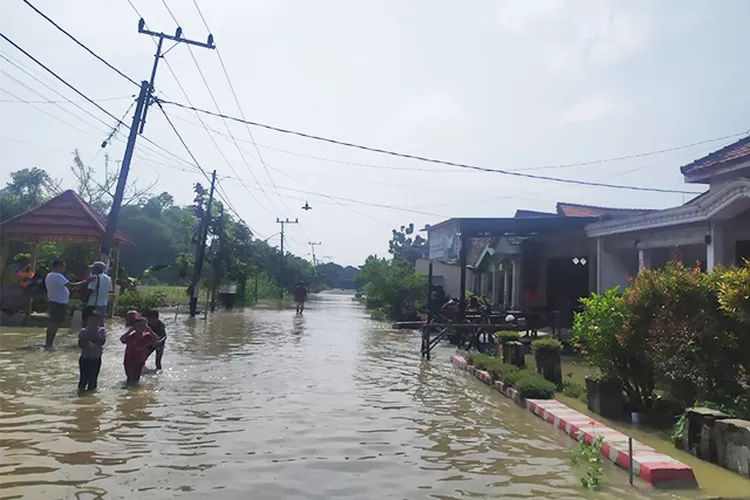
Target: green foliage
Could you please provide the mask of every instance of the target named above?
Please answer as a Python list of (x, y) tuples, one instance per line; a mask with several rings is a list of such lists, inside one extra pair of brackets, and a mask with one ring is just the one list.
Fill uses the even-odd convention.
[(114, 307), (114, 314), (117, 316), (124, 316), (127, 311), (132, 310), (136, 310), (142, 312), (148, 309), (156, 309), (168, 306), (165, 293), (159, 291), (153, 292), (143, 292), (136, 290), (129, 290), (119, 295)]
[(567, 396), (576, 399), (586, 402), (587, 400), (587, 393), (585, 385), (579, 382), (571, 380), (564, 380), (562, 386), (562, 393)]
[(525, 372), (525, 369), (520, 368), (514, 365), (503, 365), (503, 370), (500, 379), (503, 383), (511, 387), (515, 387), (518, 381)]
[(578, 449), (571, 453), (570, 460), (574, 467), (582, 466), (586, 466), (586, 472), (579, 480), (582, 487), (586, 489), (596, 489), (601, 483), (601, 479), (603, 475), (602, 457), (600, 451), (603, 441), (603, 436), (598, 436), (592, 443), (588, 444), (581, 440)]
[(411, 223), (406, 226), (401, 226), (400, 230), (392, 229), (392, 237), (389, 243), (389, 253), (393, 255), (394, 260), (407, 262), (413, 265), (417, 259), (424, 256), (427, 248), (427, 240), (418, 235), (411, 237), (414, 233), (414, 224)]
[(538, 365), (545, 361), (559, 356), (562, 351), (562, 344), (559, 340), (552, 338), (543, 338), (535, 340), (531, 344), (533, 353)]
[(520, 338), (520, 333), (516, 331), (496, 331), (495, 335), (499, 343), (503, 344), (514, 341), (518, 341)]
[(719, 303), (721, 308), (726, 314), (747, 326), (750, 326), (750, 261), (745, 260), (745, 267), (735, 267), (725, 270), (719, 270), (720, 276), (717, 293)]
[(633, 329), (629, 317), (628, 302), (619, 295), (617, 287), (600, 294), (593, 293), (590, 297), (581, 299), (583, 310), (575, 316), (573, 327), (573, 344), (584, 356), (584, 362), (599, 369), (604, 379), (619, 380), (631, 402), (637, 406), (651, 406), (655, 384), (653, 368), (646, 356), (646, 334), (640, 329)]
[(382, 309), (383, 314), (389, 318), (397, 320), (413, 319), (416, 315), (416, 311), (424, 308), (427, 296), (426, 278), (416, 273), (410, 263), (400, 260), (392, 260), (382, 259), (375, 256), (369, 256), (356, 278), (365, 295), (367, 309)]
[(11, 172), (9, 181), (4, 188), (0, 190), (0, 222), (11, 218), (35, 207), (46, 201), (49, 197), (59, 191), (58, 183), (51, 178), (46, 171), (38, 168), (32, 168)]
[(555, 394), (556, 388), (555, 384), (545, 379), (540, 374), (528, 369), (520, 370), (520, 375), (514, 384), (519, 393), (522, 398), (541, 399), (553, 399)]

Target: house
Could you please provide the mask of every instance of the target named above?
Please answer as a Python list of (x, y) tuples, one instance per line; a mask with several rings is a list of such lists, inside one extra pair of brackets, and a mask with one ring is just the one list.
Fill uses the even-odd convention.
[(446, 293), (453, 297), (460, 297), (462, 288), (487, 297), (506, 310), (529, 309), (559, 310), (563, 326), (570, 323), (579, 298), (588, 295), (596, 286), (596, 242), (588, 238), (585, 227), (600, 220), (615, 220), (648, 213), (650, 211), (599, 207), (561, 202), (557, 204), (555, 213), (536, 212), (520, 210), (511, 218), (454, 218), (429, 227), (428, 234), (429, 259), (417, 261), (417, 272), (428, 274), (429, 263), (433, 262), (433, 283), (442, 285)]
[(691, 265), (698, 263), (708, 272), (716, 265), (743, 264), (743, 259), (750, 259), (750, 137), (747, 137), (682, 167), (681, 172), (686, 183), (708, 185), (709, 189), (681, 206), (663, 210), (640, 213), (628, 217), (597, 221), (586, 226), (585, 232), (596, 244), (596, 290), (601, 292), (614, 286), (627, 286), (628, 278), (636, 274), (641, 267), (656, 268), (675, 258)]

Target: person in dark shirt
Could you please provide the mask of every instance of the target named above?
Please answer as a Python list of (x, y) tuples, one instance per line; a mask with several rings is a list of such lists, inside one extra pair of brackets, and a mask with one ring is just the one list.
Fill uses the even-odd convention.
[(302, 282), (299, 282), (296, 287), (294, 293), (294, 299), (296, 307), (296, 313), (301, 315), (304, 310), (304, 305), (308, 294), (308, 290)]
[(164, 351), (165, 343), (167, 336), (165, 325), (159, 318), (159, 312), (156, 310), (149, 310), (144, 313), (144, 317), (147, 319), (149, 329), (158, 339), (156, 343), (150, 346), (150, 350), (147, 356), (147, 360), (153, 352), (156, 352), (156, 356), (155, 360), (156, 364), (156, 370), (162, 370), (162, 363), (161, 363)]

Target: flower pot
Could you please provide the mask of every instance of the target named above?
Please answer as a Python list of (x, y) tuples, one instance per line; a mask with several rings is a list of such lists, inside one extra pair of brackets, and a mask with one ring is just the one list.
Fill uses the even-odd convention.
[(586, 382), (588, 405), (588, 409), (593, 412), (607, 418), (618, 418), (622, 416), (624, 407), (624, 396), (620, 382), (615, 380), (602, 380), (592, 379), (587, 377)]

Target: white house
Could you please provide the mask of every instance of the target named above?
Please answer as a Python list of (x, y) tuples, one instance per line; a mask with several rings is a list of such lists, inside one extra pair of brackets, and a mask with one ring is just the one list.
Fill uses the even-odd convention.
[(743, 259), (750, 259), (750, 136), (682, 167), (681, 171), (687, 183), (708, 184), (708, 190), (681, 206), (618, 219), (598, 221), (586, 226), (586, 234), (596, 242), (596, 289), (600, 292), (617, 285), (625, 287), (629, 277), (637, 273), (641, 267), (651, 268), (660, 267), (670, 259), (679, 259), (688, 264), (700, 263), (703, 269), (709, 271), (716, 265), (743, 264)]

